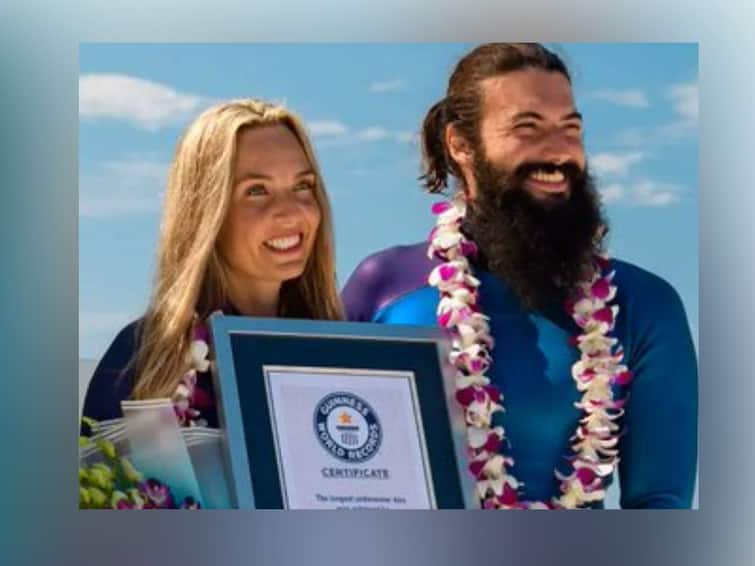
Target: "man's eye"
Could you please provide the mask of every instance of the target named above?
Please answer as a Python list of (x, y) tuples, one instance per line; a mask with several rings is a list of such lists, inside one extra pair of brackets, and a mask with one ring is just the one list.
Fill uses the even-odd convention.
[(262, 185), (253, 185), (245, 188), (245, 196), (259, 196), (267, 194), (266, 188)]
[(534, 122), (526, 122), (524, 123), (516, 124), (515, 129), (521, 131), (531, 131), (535, 130), (537, 126)]

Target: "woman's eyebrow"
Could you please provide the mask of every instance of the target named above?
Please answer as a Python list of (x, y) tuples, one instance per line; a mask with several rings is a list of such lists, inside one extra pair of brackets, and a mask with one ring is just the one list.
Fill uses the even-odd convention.
[[(272, 176), (262, 173), (251, 171), (242, 173), (236, 180), (236, 183), (247, 180), (271, 180), (274, 178)], [(295, 174), (295, 177), (302, 177), (308, 175), (314, 175), (314, 171), (311, 169), (305, 169)]]

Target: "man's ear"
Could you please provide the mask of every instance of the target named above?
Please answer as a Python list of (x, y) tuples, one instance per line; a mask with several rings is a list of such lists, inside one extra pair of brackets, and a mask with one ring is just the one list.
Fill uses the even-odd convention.
[(445, 143), (449, 156), (456, 164), (462, 177), (460, 180), (462, 181), (461, 186), (466, 196), (472, 199), (476, 198), (478, 190), (474, 172), (474, 154), (472, 146), (453, 124), (447, 125), (444, 133), (445, 137)]
[(444, 132), (445, 138), (445, 145), (451, 158), (457, 163), (464, 173), (472, 168), (474, 155), (470, 144), (458, 130), (454, 124), (448, 124)]

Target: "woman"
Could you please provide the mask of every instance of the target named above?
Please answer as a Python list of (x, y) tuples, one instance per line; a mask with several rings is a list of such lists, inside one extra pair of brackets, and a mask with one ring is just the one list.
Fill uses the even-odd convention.
[(219, 425), (205, 356), (206, 318), (215, 311), (252, 316), (342, 319), (342, 308), (337, 294), (330, 208), (312, 146), (299, 119), (283, 107), (257, 100), (238, 100), (218, 105), (206, 111), (191, 124), (180, 141), (169, 175), (153, 293), (144, 317), (122, 329), (100, 362), (88, 387), (83, 414), (97, 421), (121, 417), (120, 402), (125, 399), (172, 398), (181, 424)]

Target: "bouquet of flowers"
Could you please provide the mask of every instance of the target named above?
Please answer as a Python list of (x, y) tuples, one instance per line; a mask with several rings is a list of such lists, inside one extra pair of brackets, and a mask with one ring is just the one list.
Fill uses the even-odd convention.
[(170, 400), (123, 402), (124, 418), (98, 422), (85, 417), (83, 421), (92, 431), (92, 437), (79, 437), (79, 507), (102, 509), (189, 509), (230, 507), (222, 449), (223, 437), (222, 431), (203, 427), (179, 427)]
[(98, 423), (84, 416), (83, 420), (96, 435), (92, 438), (81, 436), (79, 440), (80, 451), (79, 480), (79, 508), (86, 509), (200, 509), (200, 503), (191, 496), (187, 496), (180, 502), (176, 501), (169, 487), (154, 478), (144, 479), (143, 474), (136, 470), (128, 458), (119, 455), (114, 443), (101, 433)]

